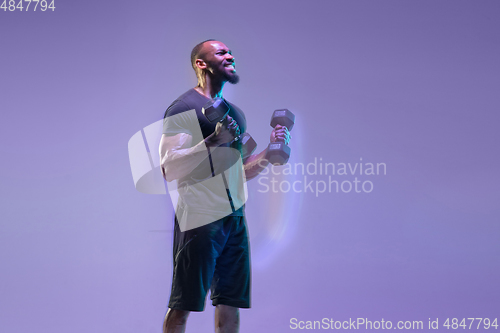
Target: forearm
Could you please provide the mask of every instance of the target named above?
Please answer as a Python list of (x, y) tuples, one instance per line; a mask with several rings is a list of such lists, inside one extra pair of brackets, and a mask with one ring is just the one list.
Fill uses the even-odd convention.
[(247, 158), (244, 163), (244, 168), (246, 179), (249, 180), (255, 178), (260, 172), (266, 168), (269, 163), (269, 161), (265, 158), (267, 150), (268, 149), (264, 150), (260, 153), (255, 155), (252, 155)]

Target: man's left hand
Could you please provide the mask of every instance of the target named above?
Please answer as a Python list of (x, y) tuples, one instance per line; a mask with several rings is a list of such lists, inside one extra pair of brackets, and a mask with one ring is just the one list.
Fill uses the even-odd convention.
[(284, 142), (287, 146), (289, 142), (291, 138), (291, 137), (290, 133), (286, 127), (281, 125), (277, 124), (275, 128), (273, 130), (270, 137), (270, 141), (271, 143), (276, 142)]

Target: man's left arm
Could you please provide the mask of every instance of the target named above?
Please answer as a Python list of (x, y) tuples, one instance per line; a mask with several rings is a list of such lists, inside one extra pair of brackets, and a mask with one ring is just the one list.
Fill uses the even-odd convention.
[[(244, 163), (244, 168), (246, 179), (247, 181), (256, 177), (260, 172), (266, 168), (269, 162), (266, 158), (267, 148), (258, 154), (252, 155), (247, 158)], [(271, 133), (270, 140), (271, 143), (278, 142), (284, 142), (288, 145), (291, 138), (290, 133), (287, 128), (278, 124)]]

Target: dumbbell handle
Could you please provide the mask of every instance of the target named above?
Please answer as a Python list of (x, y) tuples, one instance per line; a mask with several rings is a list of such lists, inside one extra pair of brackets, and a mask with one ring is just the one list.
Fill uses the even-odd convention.
[[(278, 138), (276, 136), (275, 140), (277, 140), (274, 142), (281, 142), (285, 143), (285, 139), (283, 138), (284, 139)], [(280, 125), (286, 128), (287, 127), (280, 124), (278, 125)]]

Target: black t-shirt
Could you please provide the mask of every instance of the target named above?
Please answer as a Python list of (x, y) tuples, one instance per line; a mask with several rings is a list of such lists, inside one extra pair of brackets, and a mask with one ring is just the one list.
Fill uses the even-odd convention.
[[(238, 150), (238, 145), (226, 145), (219, 146), (226, 149), (207, 149), (207, 158), (203, 161), (188, 175), (178, 180), (178, 187), (183, 206), (195, 211), (209, 213), (220, 208), (216, 203), (222, 200), (238, 202), (237, 197), (241, 195), (242, 185), (241, 178), (245, 176), (236, 168), (232, 167), (237, 163), (241, 163), (241, 156)], [(210, 100), (199, 93), (193, 88), (180, 96), (168, 107), (164, 115), (163, 134), (171, 136), (181, 133), (186, 133), (192, 136), (192, 145), (193, 147), (215, 131), (216, 124), (211, 124), (202, 112), (203, 106)], [(246, 132), (246, 120), (243, 112), (236, 105), (226, 101), (230, 107), (229, 115), (237, 122), (241, 133)], [(203, 183), (213, 177), (221, 174), (227, 190), (224, 197), (209, 185), (203, 188)], [(227, 215), (243, 215), (244, 205), (231, 214)], [(197, 191), (193, 191), (195, 183)]]
[[(210, 100), (206, 96), (202, 95), (193, 88), (177, 98), (167, 109), (165, 113), (164, 118), (194, 109), (196, 113), (203, 136), (205, 138), (214, 132), (216, 124), (210, 123), (207, 118), (203, 115), (202, 110), (203, 106)], [(242, 110), (235, 105), (225, 100), (230, 107), (229, 116), (233, 118), (237, 123), (242, 134), (246, 131), (246, 119)], [(186, 132), (185, 124), (181, 124), (176, 128), (172, 124), (168, 124), (168, 128), (165, 127), (165, 121), (164, 126), (163, 133), (167, 135), (174, 135), (180, 133), (186, 133), (191, 134), (193, 133)]]

